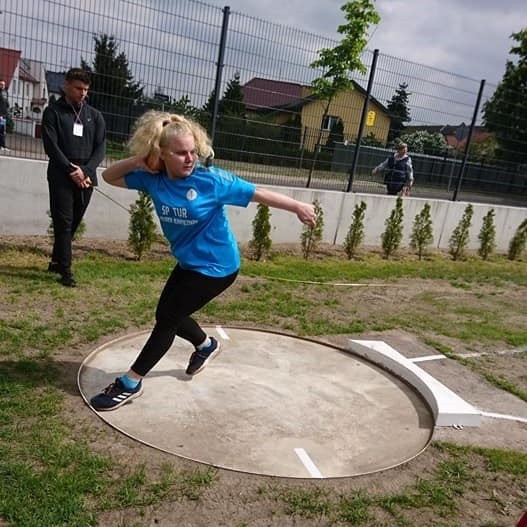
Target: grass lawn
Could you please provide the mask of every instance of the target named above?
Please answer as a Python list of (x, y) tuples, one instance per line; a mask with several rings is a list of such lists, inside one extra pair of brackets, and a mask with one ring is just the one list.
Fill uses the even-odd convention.
[[(62, 288), (46, 270), (48, 252), (41, 241), (0, 240), (0, 519), (0, 524), (25, 527), (190, 525), (268, 526), (363, 525), (504, 527), (514, 525), (527, 505), (527, 427), (525, 449), (509, 450), (506, 444), (495, 447), (436, 441), (419, 457), (406, 465), (380, 474), (341, 481), (291, 481), (230, 473), (187, 461), (136, 444), (109, 428), (85, 407), (75, 388), (77, 367), (90, 350), (119, 334), (151, 327), (157, 296), (174, 263), (164, 246), (142, 262), (133, 261), (117, 241), (102, 247), (83, 240), (75, 252), (76, 289)], [(483, 381), (527, 403), (527, 352), (521, 352), (503, 361), (491, 351), (527, 347), (527, 264), (497, 256), (485, 262), (475, 257), (458, 263), (438, 254), (421, 261), (407, 255), (388, 261), (371, 251), (350, 262), (339, 251), (321, 252), (308, 262), (292, 251), (282, 251), (266, 262), (244, 260), (241, 275), (234, 286), (200, 313), (200, 322), (273, 329), (303, 336), (341, 339), (394, 330), (405, 331), (479, 375)], [(463, 358), (464, 352), (488, 351), (488, 359)], [(376, 284), (376, 287), (346, 287), (344, 283)]]

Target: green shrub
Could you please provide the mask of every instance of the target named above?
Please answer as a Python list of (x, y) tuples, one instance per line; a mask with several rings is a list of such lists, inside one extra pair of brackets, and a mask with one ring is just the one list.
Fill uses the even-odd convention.
[(421, 260), (427, 246), (433, 242), (433, 237), (432, 222), (430, 212), (430, 207), (429, 203), (425, 203), (423, 210), (415, 216), (411, 236), (410, 245), (412, 249), (417, 250), (419, 260)]
[(344, 243), (344, 248), (349, 260), (351, 259), (364, 238), (364, 219), (366, 208), (366, 202), (362, 201), (360, 203), (355, 205), (353, 213), (353, 219), (346, 236)]
[(263, 257), (268, 254), (272, 243), (270, 236), (271, 227), (270, 220), (270, 211), (269, 206), (261, 203), (257, 205), (257, 211), (255, 217), (252, 222), (253, 232), (253, 237), (249, 242), (249, 247), (254, 260), (258, 261)]
[(396, 200), (396, 204), (390, 215), (385, 222), (385, 231), (381, 234), (383, 253), (385, 258), (389, 258), (400, 246), (402, 240), (403, 222), (404, 215), (403, 208), (403, 200), (399, 195)]
[(141, 260), (142, 256), (150, 250), (153, 243), (156, 239), (156, 226), (154, 218), (154, 210), (151, 198), (145, 193), (139, 191), (139, 196), (135, 203), (130, 208), (130, 216), (128, 245), (138, 260)]
[(324, 222), (323, 217), (323, 211), (319, 201), (315, 200), (313, 203), (315, 210), (316, 219), (314, 226), (304, 225), (301, 235), (301, 242), (303, 257), (307, 260), (312, 252), (317, 246), (322, 238)]
[(478, 236), (480, 242), (480, 246), (478, 250), (478, 254), (483, 258), (481, 259), (487, 260), (488, 256), (493, 252), (496, 246), (495, 235), (495, 229), (494, 220), (495, 212), (493, 208), (484, 216), (482, 227)]
[(508, 259), (513, 260), (518, 259), (521, 255), (525, 249), (527, 242), (527, 219), (525, 219), (518, 227), (513, 237), (510, 242), (509, 246), (508, 255)]
[(468, 204), (466, 207), (462, 217), (460, 221), (453, 232), (449, 242), (449, 252), (454, 260), (459, 260), (464, 257), (466, 248), (468, 246), (469, 238), (469, 234), (473, 213), (473, 208), (472, 204)]

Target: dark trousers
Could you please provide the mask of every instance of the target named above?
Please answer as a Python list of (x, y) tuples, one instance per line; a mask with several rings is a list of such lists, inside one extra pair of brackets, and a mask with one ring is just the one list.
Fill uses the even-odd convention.
[(5, 148), (6, 146), (6, 133), (4, 132), (0, 132), (0, 148)]
[(161, 294), (156, 311), (156, 323), (150, 336), (131, 368), (138, 375), (145, 376), (159, 361), (171, 347), (176, 335), (197, 346), (203, 342), (207, 336), (200, 326), (190, 315), (197, 311), (230, 286), (235, 280), (238, 272), (222, 278), (210, 277), (197, 272), (184, 270), (178, 264), (172, 272)]
[(392, 195), (397, 195), (403, 188), (404, 187), (404, 183), (387, 183), (387, 194)]
[(89, 204), (93, 191), (92, 187), (82, 189), (76, 186), (72, 181), (58, 182), (48, 180), (49, 193), (50, 199), (50, 209), (53, 225), (54, 241), (51, 261), (58, 263), (63, 274), (67, 274), (71, 272), (72, 257), (72, 239), (80, 223)]

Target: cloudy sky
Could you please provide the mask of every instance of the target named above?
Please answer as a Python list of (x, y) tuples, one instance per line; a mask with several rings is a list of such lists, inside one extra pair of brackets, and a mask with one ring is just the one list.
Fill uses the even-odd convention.
[[(501, 80), (513, 41), (509, 36), (527, 26), (527, 0), (521, 0), (428, 0), (376, 0), (375, 5), (381, 17), (381, 21), (371, 32), (368, 50), (378, 49), (382, 53), (476, 79), (486, 79), (488, 83), (496, 84)], [(229, 6), (232, 12), (236, 12), (307, 31), (336, 40), (342, 38), (335, 30), (344, 20), (341, 9), (344, 0), (263, 0), (204, 0), (209, 4), (220, 6)]]

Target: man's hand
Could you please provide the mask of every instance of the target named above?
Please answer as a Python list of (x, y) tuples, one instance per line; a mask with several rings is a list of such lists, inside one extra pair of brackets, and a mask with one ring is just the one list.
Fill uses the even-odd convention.
[(69, 176), (76, 185), (80, 188), (88, 188), (92, 183), (90, 177), (86, 176), (80, 167), (72, 163), (70, 163), (73, 170), (70, 172)]
[(79, 188), (88, 188), (92, 186), (92, 182), (90, 177), (86, 177), (81, 183), (79, 186), (81, 187)]

